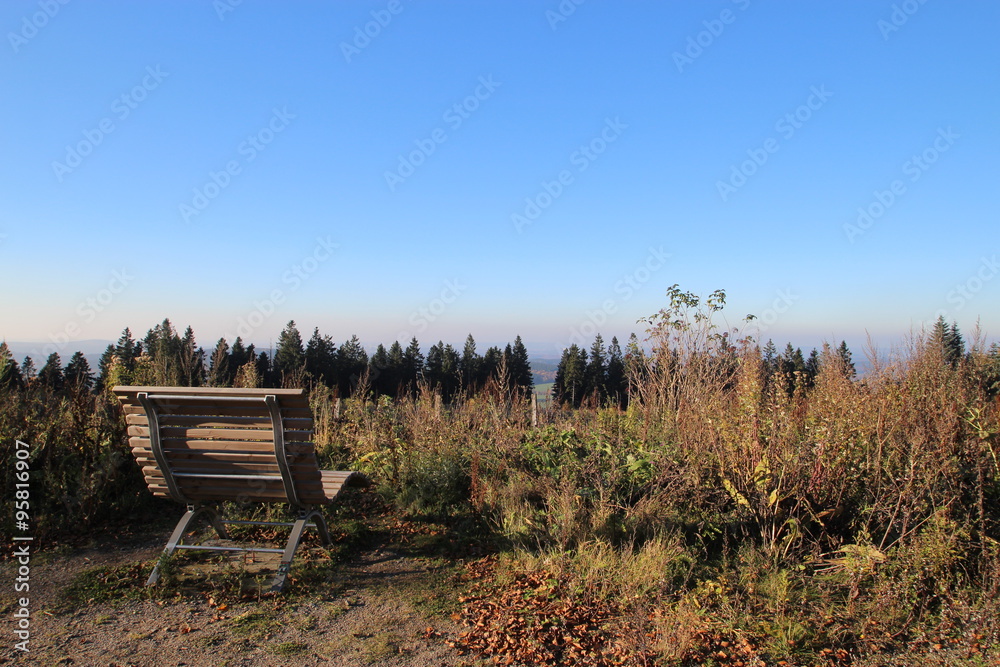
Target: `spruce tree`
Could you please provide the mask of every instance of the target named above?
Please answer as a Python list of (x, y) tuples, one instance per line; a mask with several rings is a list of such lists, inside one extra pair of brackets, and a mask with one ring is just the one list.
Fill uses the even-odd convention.
[(353, 335), (350, 339), (341, 345), (337, 352), (337, 372), (340, 395), (345, 397), (350, 395), (368, 366), (368, 357), (357, 336)]
[(207, 385), (214, 387), (225, 387), (230, 385), (230, 355), (228, 342), (223, 336), (217, 342), (210, 359)]
[(475, 340), (470, 332), (465, 342), (462, 355), (460, 359), (459, 368), (462, 384), (467, 393), (471, 394), (475, 392), (478, 382), (479, 369), (481, 362), (481, 357), (477, 354)]
[(598, 333), (591, 347), (586, 372), (584, 391), (587, 396), (593, 396), (599, 406), (607, 396), (606, 379), (607, 371), (603, 337)]
[(534, 387), (534, 381), (528, 354), (520, 335), (517, 335), (513, 344), (509, 362), (510, 366), (509, 370), (514, 385), (520, 389), (523, 395), (528, 396), (532, 391)]
[(82, 351), (77, 351), (72, 356), (65, 369), (64, 376), (64, 382), (66, 387), (72, 391), (81, 392), (90, 390), (94, 383), (94, 376), (87, 360)]
[(193, 330), (190, 324), (186, 329), (183, 336), (180, 340), (178, 355), (179, 368), (183, 385), (192, 387), (201, 386), (204, 381), (205, 372), (204, 363), (204, 350), (197, 347)]
[(372, 387), (377, 395), (391, 395), (392, 390), (390, 384), (386, 371), (389, 365), (389, 360), (388, 353), (383, 344), (379, 343), (369, 362), (370, 377), (372, 382)]
[(98, 364), (98, 374), (95, 386), (99, 389), (105, 389), (108, 376), (112, 363), (116, 356), (115, 347), (113, 344), (109, 344), (100, 357)]
[(332, 387), (336, 382), (336, 347), (330, 335), (321, 335), (317, 326), (305, 348), (305, 363), (306, 371), (313, 382), (321, 382)]
[(115, 348), (115, 354), (119, 359), (125, 368), (130, 371), (134, 369), (135, 358), (141, 353), (141, 348), (137, 349), (136, 344), (132, 337), (131, 330), (127, 326), (123, 331)]
[(402, 377), (402, 381), (407, 388), (411, 390), (415, 390), (417, 383), (423, 377), (424, 363), (424, 356), (421, 351), (417, 339), (413, 336), (404, 353), (404, 360)]
[(553, 397), (560, 403), (569, 403), (574, 407), (578, 407), (583, 398), (584, 390), (586, 386), (587, 368), (587, 352), (573, 343), (569, 348), (564, 349), (560, 362), (557, 368), (556, 376), (553, 388)]
[(57, 352), (53, 352), (49, 356), (40, 371), (38, 376), (39, 380), (42, 385), (54, 390), (61, 390), (64, 385), (64, 375), (61, 360)]
[(302, 339), (294, 320), (290, 320), (280, 334), (273, 361), (273, 367), (275, 372), (281, 379), (294, 377), (301, 373), (305, 365), (305, 353)]
[(852, 355), (845, 341), (842, 341), (836, 352), (842, 364), (846, 377), (853, 379), (856, 375), (856, 369), (852, 359)]
[(9, 390), (20, 389), (24, 384), (23, 378), (20, 367), (14, 360), (14, 358), (5, 340), (0, 343), (0, 390)]
[(20, 368), (20, 373), (24, 383), (27, 385), (29, 383), (36, 377), (37, 373), (33, 359), (29, 356), (26, 355), (23, 359)]
[(617, 338), (613, 336), (607, 351), (607, 363), (606, 382), (607, 394), (609, 398), (622, 408), (626, 407), (628, 388), (624, 358)]

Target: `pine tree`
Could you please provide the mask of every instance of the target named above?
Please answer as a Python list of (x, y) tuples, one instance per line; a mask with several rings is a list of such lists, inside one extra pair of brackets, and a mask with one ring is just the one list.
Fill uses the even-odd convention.
[(808, 386), (813, 386), (815, 380), (819, 373), (820, 367), (820, 355), (816, 348), (813, 348), (808, 358), (805, 362), (805, 370)]
[(0, 390), (10, 390), (19, 389), (23, 386), (24, 382), (21, 370), (15, 360), (5, 340), (0, 343)]
[(368, 357), (357, 336), (353, 335), (350, 339), (341, 345), (337, 352), (337, 371), (339, 391), (341, 396), (349, 396), (368, 367)]
[(580, 403), (583, 398), (587, 373), (587, 352), (573, 343), (569, 348), (564, 349), (562, 356), (558, 365), (553, 388), (553, 397), (560, 403), (569, 403), (574, 407), (579, 407)]
[(204, 362), (204, 350), (196, 346), (193, 328), (189, 325), (180, 341), (178, 353), (179, 369), (183, 386), (201, 386), (204, 380), (205, 373)]
[(445, 344), (441, 354), (442, 363), (441, 370), (441, 376), (442, 396), (445, 403), (450, 402), (458, 391), (461, 385), (461, 357), (455, 348), (450, 344)]
[(387, 367), (383, 372), (386, 377), (385, 384), (389, 389), (388, 393), (394, 397), (398, 396), (400, 392), (400, 388), (406, 364), (404, 350), (398, 341), (394, 341), (388, 352), (388, 362)]
[(520, 335), (517, 335), (513, 344), (509, 362), (510, 366), (509, 371), (514, 385), (520, 389), (524, 396), (529, 396), (533, 390), (534, 386), (534, 381), (528, 354)]
[(954, 320), (944, 337), (944, 352), (945, 360), (952, 368), (956, 368), (965, 356), (965, 343), (957, 324)]
[(123, 330), (115, 348), (115, 354), (126, 369), (130, 371), (134, 370), (135, 358), (141, 354), (141, 346), (137, 346), (128, 327)]
[(769, 374), (778, 371), (778, 356), (776, 347), (772, 339), (769, 339), (762, 351), (762, 359)]
[(593, 396), (599, 406), (607, 396), (606, 379), (607, 370), (605, 356), (603, 337), (598, 333), (591, 347), (586, 371), (584, 389), (586, 396)]
[(498, 376), (503, 358), (503, 354), (498, 346), (491, 346), (483, 356), (479, 371), (479, 382), (480, 386), (486, 386), (492, 381), (500, 380)]
[(336, 347), (330, 335), (321, 335), (317, 326), (305, 348), (305, 362), (306, 372), (314, 382), (321, 382), (328, 386), (333, 386), (336, 382)]
[(474, 393), (477, 387), (478, 381), (479, 369), (481, 362), (481, 357), (477, 354), (475, 340), (470, 332), (465, 342), (462, 355), (460, 359), (459, 369), (462, 385), (468, 394)]
[(402, 377), (402, 381), (409, 390), (415, 390), (418, 382), (423, 376), (424, 365), (425, 361), (424, 356), (421, 351), (417, 339), (413, 337), (404, 352), (404, 360)]
[(227, 384), (232, 384), (235, 379), (236, 373), (249, 361), (255, 360), (255, 354), (254, 350), (245, 347), (243, 343), (242, 338), (238, 336), (232, 346), (230, 354), (229, 373), (227, 380)]
[(856, 376), (856, 369), (852, 359), (852, 355), (845, 341), (842, 341), (839, 347), (837, 348), (836, 353), (841, 362), (846, 377), (853, 378)]
[(30, 383), (36, 377), (37, 373), (33, 359), (29, 356), (26, 355), (23, 359), (20, 368), (20, 373), (23, 380), (26, 385)]
[(392, 390), (388, 382), (386, 371), (389, 365), (389, 360), (388, 353), (383, 344), (379, 343), (369, 362), (370, 377), (372, 382), (372, 387), (375, 391), (377, 395), (391, 395)]
[(112, 364), (116, 358), (116, 349), (113, 344), (109, 344), (100, 357), (98, 364), (98, 374), (96, 382), (96, 386), (99, 390), (107, 388), (107, 382)]
[(61, 390), (64, 385), (64, 375), (61, 360), (58, 353), (53, 352), (49, 356), (39, 373), (38, 377), (41, 384), (54, 390)]
[(230, 385), (230, 355), (228, 342), (223, 336), (217, 342), (210, 359), (207, 385), (214, 387), (225, 387)]
[[(256, 375), (258, 386), (269, 387), (274, 387), (280, 385), (280, 378), (276, 377), (271, 360), (267, 352), (262, 351), (256, 357), (254, 362)], [(248, 354), (252, 357), (255, 352), (252, 345), (247, 348)]]
[(94, 383), (94, 376), (87, 360), (82, 351), (77, 351), (72, 356), (65, 369), (64, 378), (65, 385), (68, 389), (78, 392), (89, 391), (92, 387)]
[(273, 361), (274, 370), (281, 380), (291, 380), (297, 377), (302, 373), (305, 366), (305, 353), (302, 339), (294, 320), (290, 320), (280, 335)]
[(617, 337), (613, 337), (607, 351), (607, 363), (606, 382), (607, 394), (610, 399), (621, 408), (626, 407), (627, 403), (628, 389), (625, 364), (622, 352)]

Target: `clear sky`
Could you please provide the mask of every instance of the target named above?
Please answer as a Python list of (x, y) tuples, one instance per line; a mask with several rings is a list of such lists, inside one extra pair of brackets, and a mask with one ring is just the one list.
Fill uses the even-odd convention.
[(555, 353), (564, 344), (643, 331), (635, 321), (662, 308), (670, 284), (704, 295), (718, 287), (728, 291), (730, 321), (754, 312), (765, 323), (761, 337), (811, 346), (827, 341), (896, 341), (940, 313), (969, 331), (977, 319), (994, 339), (1000, 331), (997, 211), (1000, 99), (1000, 4), (990, 2), (926, 0), (804, 3), (733, 0), (686, 2), (382, 0), (371, 2), (5, 0), (0, 6), (0, 138), (0, 337), (15, 341), (71, 340), (115, 339), (126, 325), (139, 336), (166, 316), (181, 328), (189, 324), (207, 349), (222, 335), (267, 344), (293, 318), (307, 337), (316, 326), (339, 342), (356, 333), (368, 347), (416, 335), (424, 348), (439, 339), (460, 344), (468, 332), (483, 346), (522, 336), (529, 350)]

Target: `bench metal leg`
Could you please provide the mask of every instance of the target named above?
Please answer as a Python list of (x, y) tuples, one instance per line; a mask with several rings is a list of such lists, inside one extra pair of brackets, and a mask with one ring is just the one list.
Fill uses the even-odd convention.
[[(202, 513), (208, 514), (211, 523), (221, 539), (228, 539), (228, 534), (215, 507), (207, 506), (189, 506), (186, 512), (179, 521), (168, 541), (163, 554), (169, 556), (173, 554), (181, 544), (184, 535), (195, 518)], [(158, 561), (145, 586), (152, 586), (160, 580), (160, 565)]]
[(282, 590), (288, 577), (293, 559), (307, 525), (311, 520), (315, 525), (325, 546), (332, 544), (324, 517), (319, 511), (314, 510), (307, 512), (302, 512), (293, 525), (275, 578), (269, 591), (277, 593)]

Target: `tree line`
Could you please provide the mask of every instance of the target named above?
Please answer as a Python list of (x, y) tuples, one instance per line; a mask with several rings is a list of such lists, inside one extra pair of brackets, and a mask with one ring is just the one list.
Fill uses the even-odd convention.
[[(575, 407), (585, 404), (627, 406), (631, 387), (642, 378), (648, 359), (635, 334), (630, 335), (624, 355), (616, 337), (606, 347), (599, 333), (588, 351), (576, 344), (564, 349), (557, 369), (552, 391), (553, 399), (560, 404)], [(807, 357), (789, 342), (781, 353), (771, 339), (760, 350), (767, 378), (780, 379), (789, 395), (800, 389), (811, 389), (820, 370), (821, 358), (833, 359), (848, 377), (855, 378), (857, 373), (852, 354), (845, 341), (834, 347), (824, 344), (824, 354), (814, 347)], [(949, 324), (940, 316), (932, 328), (925, 342), (929, 350), (938, 355), (943, 363), (955, 369), (968, 360), (972, 352), (966, 350), (964, 338), (955, 322)], [(991, 369), (982, 380), (989, 395), (1000, 395), (1000, 345), (994, 343), (987, 352)], [(732, 361), (721, 357), (717, 362), (723, 364)]]
[(528, 395), (534, 386), (528, 354), (520, 336), (503, 348), (492, 346), (481, 356), (470, 333), (461, 351), (441, 341), (431, 346), (425, 356), (415, 336), (404, 348), (398, 340), (387, 348), (381, 343), (370, 357), (356, 335), (339, 345), (316, 328), (306, 343), (293, 320), (284, 327), (273, 352), (261, 350), (237, 337), (232, 343), (221, 337), (209, 354), (197, 344), (190, 325), (181, 335), (167, 318), (137, 341), (129, 328), (124, 329), (116, 344), (107, 345), (95, 373), (82, 352), (75, 352), (64, 368), (59, 353), (51, 353), (39, 371), (29, 356), (18, 365), (5, 342), (0, 345), (0, 387), (26, 387), (35, 383), (55, 390), (92, 391), (116, 384), (171, 386), (309, 387), (321, 384), (336, 390), (339, 396), (349, 397), (361, 386), (380, 395), (395, 397), (415, 391), (422, 382), (450, 402), (460, 391), (468, 396), (491, 386), (509, 395)]

